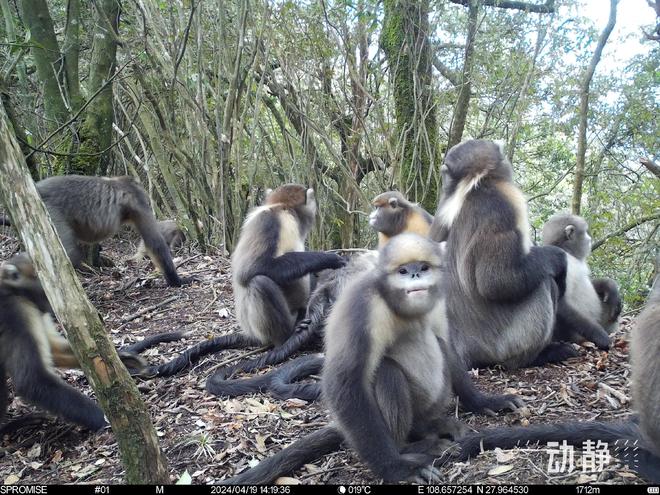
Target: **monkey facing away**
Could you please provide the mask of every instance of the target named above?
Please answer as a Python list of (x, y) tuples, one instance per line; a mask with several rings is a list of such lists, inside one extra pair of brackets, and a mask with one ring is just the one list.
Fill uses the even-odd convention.
[[(377, 251), (366, 251), (352, 256), (346, 266), (336, 270), (325, 270), (321, 272), (316, 286), (312, 292), (307, 307), (304, 319), (299, 322), (293, 335), (283, 344), (268, 351), (260, 357), (242, 362), (216, 372), (210, 380), (209, 391), (219, 396), (236, 396), (268, 389), (275, 396), (281, 399), (295, 397), (314, 401), (320, 394), (320, 385), (311, 383), (297, 384), (290, 383), (292, 378), (298, 379), (305, 376), (305, 370), (296, 368), (295, 364), (257, 377), (227, 380), (233, 374), (238, 371), (248, 372), (282, 362), (304, 347), (319, 348), (322, 338), (325, 321), (335, 301), (348, 282), (360, 273), (374, 269), (377, 263)], [(369, 217), (370, 226), (378, 232), (379, 248), (383, 248), (392, 237), (404, 232), (412, 232), (423, 236), (427, 236), (434, 217), (417, 205), (410, 202), (398, 191), (387, 191), (375, 197), (372, 202), (374, 208)]]
[[(172, 253), (181, 247), (186, 240), (185, 235), (174, 220), (157, 221), (157, 228)], [(144, 240), (140, 240), (136, 254), (131, 259), (134, 261), (141, 261), (147, 254), (147, 250), (144, 243)]]
[[(24, 252), (15, 256), (0, 266), (0, 423), (4, 417), (8, 405), (6, 375), (11, 376), (17, 394), (32, 403), (64, 419), (97, 431), (106, 425), (102, 411), (93, 401), (67, 384), (56, 375), (53, 368), (80, 368), (79, 363), (73, 352), (67, 339), (60, 335), (55, 328), (52, 317), (52, 309), (30, 259)], [(120, 358), (133, 374), (141, 372), (146, 365), (145, 361), (133, 352), (119, 352)]]
[[(608, 333), (604, 327), (612, 328), (612, 317), (616, 321), (618, 313), (614, 317), (613, 313), (617, 308), (611, 305), (620, 302), (617, 285), (609, 279), (600, 279), (592, 283), (589, 267), (586, 260), (591, 251), (591, 238), (588, 233), (588, 223), (581, 217), (567, 213), (561, 213), (552, 216), (544, 225), (542, 231), (542, 241), (544, 245), (556, 246), (564, 250), (567, 254), (566, 292), (559, 302), (554, 334), (554, 339), (580, 343), (586, 340), (593, 342), (601, 349), (608, 349), (610, 343)], [(596, 289), (596, 284), (603, 294), (602, 299)]]
[(500, 364), (512, 368), (561, 359), (576, 353), (569, 344), (551, 343), (558, 297), (565, 290), (566, 253), (555, 246), (533, 247), (530, 236), (526, 201), (512, 179), (512, 168), (501, 148), (494, 141), (472, 140), (456, 145), (448, 151), (442, 168), (442, 194), (430, 235), (436, 242), (447, 241), (446, 256), (447, 271), (445, 289), (447, 316), (447, 340), (457, 357), (456, 368), (464, 370), (453, 374), (455, 389), (465, 408), (477, 412), (490, 412), (506, 408), (515, 408), (519, 400), (511, 396), (484, 397), (474, 386), (466, 371), (470, 367)]
[(609, 449), (650, 482), (660, 483), (660, 358), (660, 277), (656, 277), (654, 287), (645, 308), (638, 318), (632, 331), (631, 353), (633, 404), (640, 416), (621, 422), (594, 422), (590, 421), (537, 425), (526, 427), (501, 427), (487, 429), (481, 432), (468, 434), (460, 442), (461, 449), (458, 457), (463, 460), (477, 455), (481, 450), (491, 450), (498, 447), (505, 449), (534, 443), (561, 442), (565, 440), (568, 444), (581, 447), (585, 441), (606, 442)]
[(74, 175), (49, 177), (36, 183), (36, 187), (50, 215), (51, 219), (70, 260), (74, 267), (79, 267), (83, 255), (79, 243), (95, 244), (110, 237), (118, 232), (122, 224), (128, 223), (137, 230), (145, 244), (147, 254), (162, 273), (170, 286), (182, 286), (182, 281), (176, 271), (167, 244), (160, 233), (146, 193), (133, 177), (128, 176), (116, 177), (101, 177)]
[[(292, 445), (249, 470), (224, 482), (234, 484), (271, 482), (279, 476), (336, 449), (344, 439), (375, 474), (387, 482), (410, 481), (438, 481), (438, 472), (431, 464), (449, 447), (445, 435), (456, 438), (462, 434), (463, 426), (445, 413), (452, 394), (446, 352), (434, 329), (443, 320), (440, 299), (442, 270), (440, 247), (431, 241), (415, 234), (402, 234), (393, 238), (380, 252), (377, 268), (361, 274), (349, 282), (332, 309), (326, 325), (325, 338), (326, 355), (322, 381), (324, 398), (334, 420), (332, 424), (297, 441)], [(317, 356), (305, 356), (305, 360), (316, 360)]]

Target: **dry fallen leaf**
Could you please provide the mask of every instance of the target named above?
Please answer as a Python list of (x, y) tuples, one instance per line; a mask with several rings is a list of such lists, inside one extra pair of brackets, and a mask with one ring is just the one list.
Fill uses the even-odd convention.
[(500, 465), (490, 470), (487, 474), (490, 476), (497, 476), (508, 472), (512, 470), (513, 469), (513, 465)]
[(20, 479), (20, 477), (14, 474), (11, 474), (5, 478), (4, 483), (6, 485), (12, 485), (17, 483)]
[(495, 451), (496, 458), (498, 462), (503, 464), (504, 463), (510, 462), (515, 456), (514, 452), (508, 451), (504, 451), (500, 448), (496, 448)]
[(301, 484), (301, 481), (295, 478), (289, 477), (281, 477), (276, 479), (275, 484), (278, 485), (297, 485)]

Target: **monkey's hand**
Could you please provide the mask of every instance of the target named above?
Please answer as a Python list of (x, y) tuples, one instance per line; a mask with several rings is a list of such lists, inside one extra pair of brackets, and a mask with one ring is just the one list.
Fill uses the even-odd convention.
[(348, 259), (335, 253), (323, 253), (327, 256), (326, 263), (326, 268), (333, 269), (338, 269), (343, 267), (347, 265)]
[(493, 395), (480, 393), (479, 397), (475, 397), (469, 404), (464, 404), (464, 407), (471, 412), (492, 416), (496, 416), (498, 411), (510, 411), (514, 412), (525, 405), (524, 401), (518, 396), (511, 394)]
[(130, 375), (133, 376), (142, 375), (148, 367), (147, 361), (139, 355), (132, 352), (122, 351), (118, 351), (118, 354), (121, 360), (128, 370)]
[(387, 483), (395, 483), (403, 481), (421, 484), (438, 483), (441, 478), (440, 472), (433, 466), (434, 457), (424, 454), (402, 454), (399, 459), (391, 464), (384, 466), (383, 480)]

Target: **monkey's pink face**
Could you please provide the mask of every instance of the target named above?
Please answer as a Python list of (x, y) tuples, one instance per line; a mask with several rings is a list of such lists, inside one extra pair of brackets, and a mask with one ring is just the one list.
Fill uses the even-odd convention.
[(390, 273), (389, 278), (389, 285), (394, 289), (398, 299), (398, 302), (403, 312), (413, 315), (417, 315), (425, 313), (431, 310), (437, 301), (437, 297), (439, 284), (439, 272), (437, 268), (426, 262), (421, 261), (408, 263), (404, 265), (400, 265), (395, 271)]

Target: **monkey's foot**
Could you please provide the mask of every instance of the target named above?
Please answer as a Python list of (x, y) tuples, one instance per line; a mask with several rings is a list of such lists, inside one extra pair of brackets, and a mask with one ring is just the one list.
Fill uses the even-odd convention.
[(483, 414), (491, 416), (496, 416), (497, 412), (504, 411), (516, 412), (518, 408), (526, 406), (525, 405), (524, 401), (518, 396), (511, 394), (494, 395), (486, 394), (479, 394), (481, 395), (469, 404), (465, 404), (465, 408), (469, 411), (479, 414)]
[(572, 344), (561, 342), (552, 342), (545, 348), (541, 352), (530, 366), (541, 366), (550, 363), (558, 363), (570, 358), (580, 356), (579, 352), (574, 348)]

